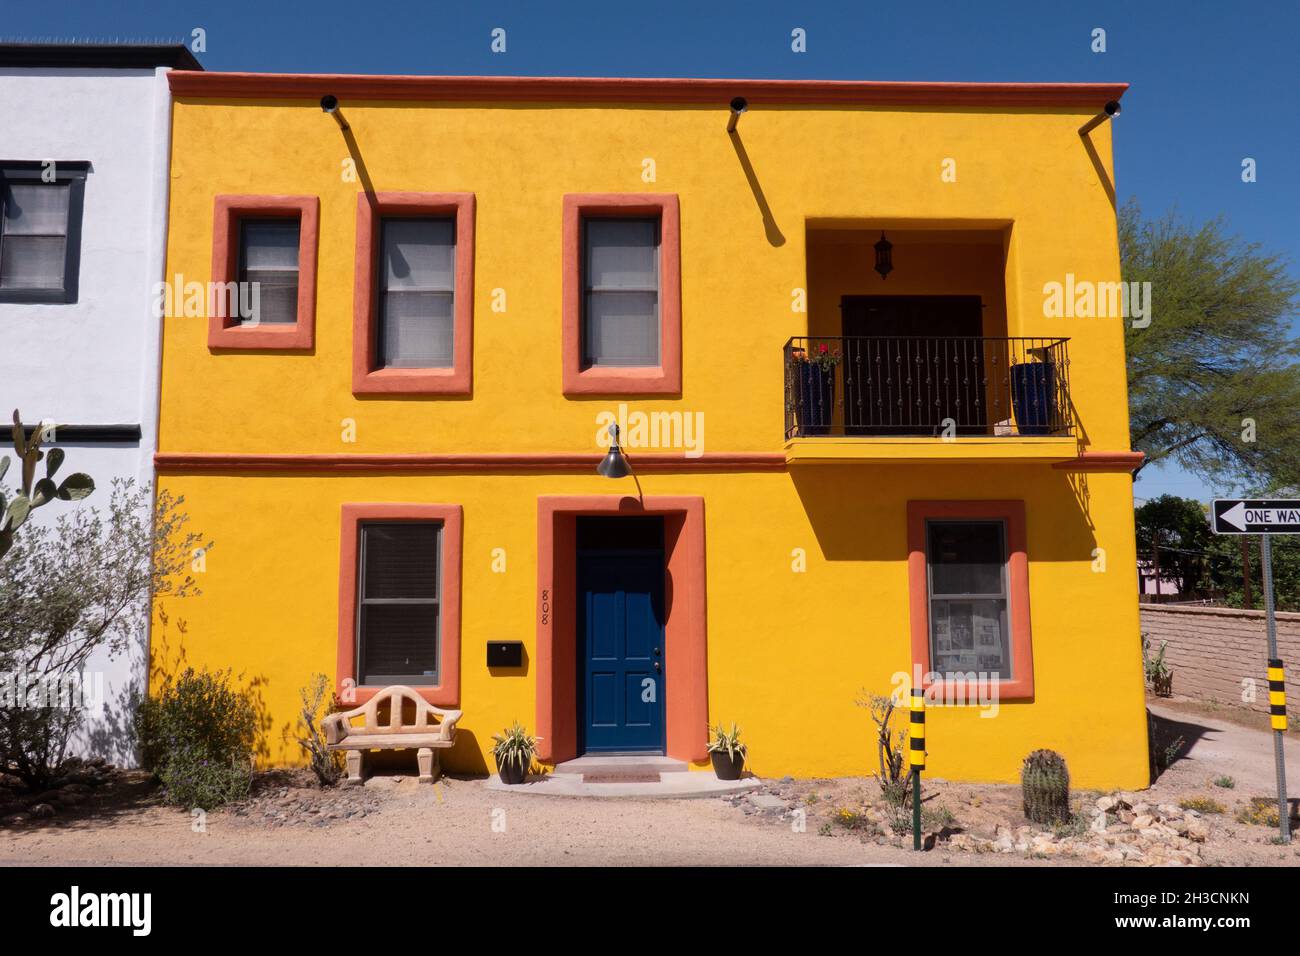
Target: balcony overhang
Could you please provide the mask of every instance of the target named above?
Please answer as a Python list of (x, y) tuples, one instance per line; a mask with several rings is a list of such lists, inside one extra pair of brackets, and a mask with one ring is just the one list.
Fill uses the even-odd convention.
[(909, 464), (929, 462), (1014, 463), (1039, 463), (1055, 465), (1074, 461), (1080, 457), (1078, 438), (1068, 436), (959, 436), (951, 438), (887, 436), (817, 436), (790, 438), (784, 445), (786, 465), (840, 464), (858, 462)]

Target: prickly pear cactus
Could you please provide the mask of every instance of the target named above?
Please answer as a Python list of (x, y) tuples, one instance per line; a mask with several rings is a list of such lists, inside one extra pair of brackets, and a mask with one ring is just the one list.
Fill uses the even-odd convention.
[(1056, 752), (1048, 750), (1038, 750), (1031, 753), (1025, 760), (1022, 770), (1022, 787), (1024, 810), (1026, 817), (1033, 822), (1046, 825), (1069, 822), (1069, 774), (1064, 758)]

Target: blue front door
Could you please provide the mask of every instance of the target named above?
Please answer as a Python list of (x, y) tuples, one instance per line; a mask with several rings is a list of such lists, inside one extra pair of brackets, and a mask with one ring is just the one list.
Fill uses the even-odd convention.
[(664, 565), (662, 553), (626, 553), (606, 552), (578, 555), (578, 621), (580, 678), (583, 697), (579, 708), (586, 752), (662, 752), (664, 748)]

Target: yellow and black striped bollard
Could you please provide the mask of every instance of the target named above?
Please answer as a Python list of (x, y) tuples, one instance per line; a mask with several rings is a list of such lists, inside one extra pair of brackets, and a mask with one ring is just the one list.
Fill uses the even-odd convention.
[(1267, 674), (1268, 678), (1271, 725), (1273, 730), (1284, 732), (1287, 728), (1283, 661), (1279, 659), (1271, 659), (1268, 663)]
[(925, 710), (923, 689), (912, 688), (912, 705), (910, 715), (910, 743), (909, 760), (912, 777), (913, 821), (914, 850), (921, 850), (921, 773), (925, 765)]

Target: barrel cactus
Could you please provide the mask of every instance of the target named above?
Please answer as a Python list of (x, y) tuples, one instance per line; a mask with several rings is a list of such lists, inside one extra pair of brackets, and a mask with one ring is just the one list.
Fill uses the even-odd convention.
[(1068, 822), (1069, 816), (1069, 777), (1065, 759), (1059, 754), (1050, 750), (1035, 750), (1025, 759), (1021, 777), (1025, 817), (1034, 822), (1045, 826)]

